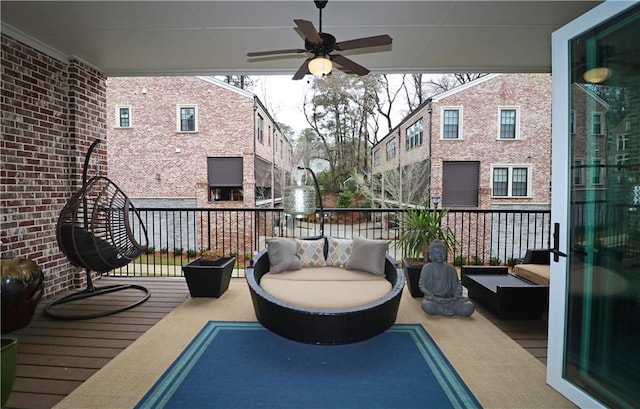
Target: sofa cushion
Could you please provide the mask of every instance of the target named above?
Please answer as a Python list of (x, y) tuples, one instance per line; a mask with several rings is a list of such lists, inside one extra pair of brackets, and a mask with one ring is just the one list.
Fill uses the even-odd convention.
[(377, 275), (384, 276), (385, 272), (385, 260), (388, 249), (389, 242), (382, 240), (373, 240), (365, 239), (354, 237), (350, 255), (344, 266), (349, 269), (366, 271)]
[(329, 267), (330, 266), (344, 267), (349, 258), (351, 251), (353, 241), (350, 239), (339, 239), (328, 237), (328, 253), (326, 263)]
[(542, 285), (549, 285), (550, 281), (550, 266), (541, 264), (518, 264), (514, 266), (514, 274), (527, 280), (535, 284)]
[(360, 271), (349, 270), (336, 267), (321, 267), (319, 268), (308, 268), (276, 274), (267, 273), (260, 279), (260, 286), (270, 295), (290, 304), (309, 308), (326, 309), (351, 308), (366, 305), (383, 297), (392, 290), (392, 284), (383, 277)]
[(316, 240), (305, 240), (295, 239), (297, 244), (297, 253), (296, 253), (300, 260), (301, 267), (321, 267), (326, 265), (324, 250), (325, 242), (324, 237)]
[(297, 255), (297, 244), (294, 239), (280, 238), (271, 238), (267, 240), (267, 245), (270, 267), (270, 272), (275, 273), (291, 270), (296, 270), (300, 269), (301, 265), (299, 257)]

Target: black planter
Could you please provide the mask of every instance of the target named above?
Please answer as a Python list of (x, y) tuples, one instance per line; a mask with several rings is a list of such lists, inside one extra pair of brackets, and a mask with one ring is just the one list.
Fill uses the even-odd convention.
[(192, 297), (220, 297), (228, 288), (235, 263), (236, 257), (223, 257), (213, 261), (202, 261), (202, 259), (197, 259), (190, 263), (182, 267), (183, 273), (187, 282), (188, 288)]
[(415, 298), (424, 296), (423, 292), (419, 289), (419, 280), (423, 264), (416, 265), (412, 265), (406, 257), (402, 259), (403, 270), (406, 278), (407, 285), (409, 289), (411, 296)]

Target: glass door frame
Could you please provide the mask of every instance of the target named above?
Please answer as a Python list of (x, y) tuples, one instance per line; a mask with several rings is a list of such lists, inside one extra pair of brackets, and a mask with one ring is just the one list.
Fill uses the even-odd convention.
[[(571, 80), (570, 41), (635, 5), (636, 1), (608, 0), (554, 32), (552, 36), (552, 70), (553, 74), (552, 121), (552, 169), (551, 224), (559, 223), (558, 251), (568, 254), (569, 242), (569, 216), (570, 162), (570, 100)], [(561, 257), (551, 263), (547, 372), (547, 383), (566, 397), (579, 407), (603, 407), (601, 403), (571, 382), (564, 378), (567, 311), (567, 257)]]

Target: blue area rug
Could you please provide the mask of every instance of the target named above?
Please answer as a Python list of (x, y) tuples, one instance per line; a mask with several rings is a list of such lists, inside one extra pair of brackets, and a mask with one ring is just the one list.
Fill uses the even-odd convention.
[(332, 409), (357, 408), (481, 408), (479, 403), (422, 326), (417, 324), (396, 324), (384, 333), (368, 340), (352, 344), (331, 346), (299, 343), (280, 337), (254, 322), (209, 322), (138, 404), (136, 408), (296, 408), (325, 408)]

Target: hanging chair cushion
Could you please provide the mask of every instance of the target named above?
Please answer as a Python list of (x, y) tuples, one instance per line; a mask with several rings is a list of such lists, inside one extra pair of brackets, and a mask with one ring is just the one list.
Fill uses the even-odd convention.
[(60, 233), (61, 245), (64, 246), (64, 251), (67, 256), (74, 265), (102, 273), (127, 265), (130, 260), (120, 257), (116, 248), (106, 240), (95, 236), (85, 229), (68, 223), (62, 223), (60, 227)]

